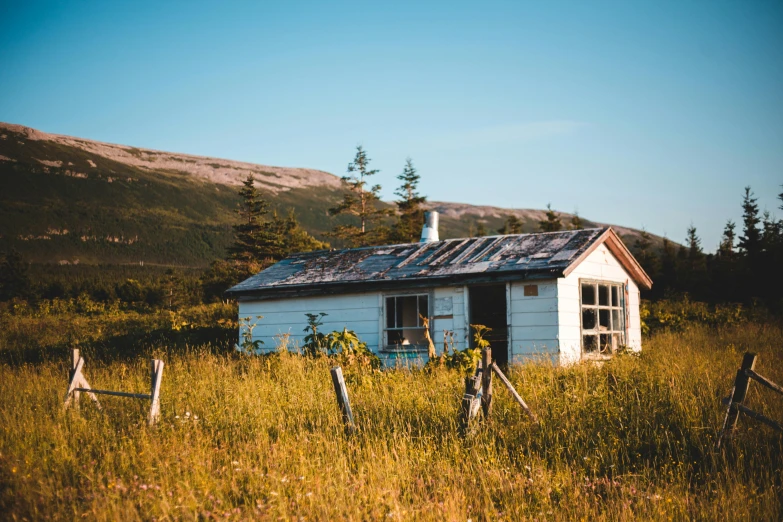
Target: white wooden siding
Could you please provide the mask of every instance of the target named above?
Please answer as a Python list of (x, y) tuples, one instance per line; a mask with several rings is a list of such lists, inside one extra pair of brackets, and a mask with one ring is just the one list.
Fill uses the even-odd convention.
[(558, 313), (560, 352), (561, 363), (566, 364), (581, 361), (581, 318), (579, 286), (580, 279), (585, 279), (614, 282), (628, 284), (628, 301), (626, 305), (629, 317), (627, 345), (636, 351), (641, 350), (641, 328), (639, 312), (639, 289), (626, 271), (606, 246), (602, 244), (581, 263), (565, 278), (558, 279), (557, 288), (559, 307)]
[[(533, 359), (551, 359), (558, 354), (558, 313), (557, 284), (555, 280), (533, 282), (529, 281), (511, 283), (510, 287), (511, 345), (511, 362), (522, 362)], [(538, 296), (524, 296), (524, 286), (534, 284), (538, 286)]]
[(322, 317), (323, 324), (319, 330), (325, 333), (346, 328), (355, 331), (361, 340), (367, 343), (369, 348), (377, 352), (379, 347), (382, 310), (378, 292), (329, 296), (316, 296), (285, 299), (239, 302), (239, 319), (250, 318), (250, 323), (256, 323), (253, 333), (253, 340), (263, 340), (263, 351), (273, 351), (277, 348), (279, 335), (289, 334), (289, 348), (294, 348), (303, 344), (303, 339), (307, 334), (303, 331), (307, 324), (306, 312), (316, 314), (323, 312), (329, 315)]
[[(538, 281), (522, 281), (509, 283), (508, 289), (510, 328), (510, 356), (512, 362), (521, 362), (532, 359), (547, 359), (556, 364), (569, 364), (581, 360), (581, 315), (579, 293), (579, 279), (590, 279), (628, 284), (628, 331), (627, 344), (635, 350), (641, 350), (641, 333), (639, 311), (639, 290), (624, 268), (604, 245), (600, 245), (566, 278)], [(326, 313), (320, 330), (325, 333), (346, 328), (352, 330), (389, 364), (395, 364), (392, 360), (386, 361), (383, 351), (385, 319), (384, 314), (384, 296), (400, 293), (369, 292), (344, 295), (303, 297), (275, 300), (239, 302), (239, 319), (250, 318), (250, 322), (257, 324), (253, 331), (253, 340), (263, 340), (265, 351), (271, 351), (277, 348), (277, 336), (290, 334), (290, 349), (302, 345), (307, 324), (305, 313)], [(457, 349), (465, 349), (469, 340), (467, 286), (442, 287), (414, 292), (430, 294), (430, 312), (434, 313), (435, 299), (451, 299), (451, 314), (444, 313), (435, 316), (431, 325), (431, 334), (438, 353), (443, 351), (443, 331), (453, 331)], [(531, 284), (538, 285), (538, 296), (524, 296), (524, 287)]]

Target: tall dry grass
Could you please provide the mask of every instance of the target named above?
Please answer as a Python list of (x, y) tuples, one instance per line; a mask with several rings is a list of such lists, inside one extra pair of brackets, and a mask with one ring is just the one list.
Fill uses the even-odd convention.
[[(287, 353), (263, 358), (222, 355), (209, 345), (175, 349), (153, 343), (136, 359), (113, 359), (85, 348), (86, 378), (96, 387), (143, 392), (148, 388), (148, 364), (143, 355), (165, 359), (160, 425), (146, 427), (146, 402), (110, 397), (102, 398), (104, 412), (97, 411), (84, 396), (80, 411), (61, 410), (69, 366), (66, 358), (27, 364), (0, 362), (0, 510), (7, 519), (125, 520), (229, 518), (233, 519), (578, 520), (780, 520), (783, 515), (783, 441), (771, 430), (745, 418), (728, 449), (716, 451), (713, 444), (724, 413), (719, 401), (729, 390), (744, 350), (759, 352), (758, 372), (783, 383), (783, 330), (773, 325), (747, 324), (723, 329), (691, 328), (679, 333), (659, 333), (646, 340), (642, 357), (621, 356), (602, 366), (584, 364), (564, 369), (532, 364), (511, 368), (509, 377), (542, 421), (535, 427), (503, 389), (496, 388), (493, 416), (465, 441), (458, 436), (457, 416), (463, 380), (455, 371), (373, 371), (343, 368), (360, 433), (348, 440), (343, 434), (326, 359), (308, 359)], [(747, 402), (755, 409), (783, 421), (783, 398), (753, 384)]]

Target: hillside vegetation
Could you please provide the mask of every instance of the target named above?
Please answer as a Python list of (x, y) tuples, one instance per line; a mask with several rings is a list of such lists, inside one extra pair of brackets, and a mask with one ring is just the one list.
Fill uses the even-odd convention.
[[(783, 332), (779, 326), (747, 322), (725, 327), (682, 326), (677, 333), (661, 330), (646, 339), (641, 357), (619, 356), (604, 365), (585, 364), (564, 368), (532, 364), (510, 368), (510, 379), (542, 421), (535, 427), (504, 391), (496, 392), (493, 416), (465, 440), (458, 435), (457, 413), (462, 391), (462, 374), (448, 369), (376, 371), (356, 366), (343, 367), (359, 431), (352, 439), (344, 436), (329, 374), (330, 359), (304, 357), (282, 340), (277, 355), (250, 358), (231, 352), (234, 308), (221, 305), (152, 315), (108, 309), (16, 311), (1, 316), (0, 343), (0, 509), (9, 519), (102, 520), (198, 519), (413, 520), (779, 520), (783, 514), (783, 441), (777, 433), (744, 417), (730, 447), (717, 451), (713, 445), (725, 411), (719, 400), (728, 394), (744, 350), (759, 353), (758, 372), (783, 383)], [(79, 411), (61, 409), (68, 373), (68, 350), (79, 343), (86, 359), (85, 375), (94, 387), (141, 392), (149, 387), (147, 356), (165, 359), (161, 423), (151, 429), (145, 425), (145, 402), (103, 396), (104, 412), (97, 411), (85, 396)], [(753, 384), (747, 400), (752, 408), (780, 420), (783, 399)]]
[[(81, 263), (94, 264), (139, 263), (202, 267), (223, 256), (231, 240), (230, 227), (236, 220), (235, 210), (239, 202), (238, 186), (250, 173), (256, 177), (258, 186), (281, 215), (293, 208), (302, 227), (319, 239), (345, 218), (330, 216), (328, 210), (337, 204), (344, 192), (337, 176), (318, 170), (275, 167), (143, 149), (45, 133), (22, 126), (0, 123), (0, 252), (17, 249), (27, 261), (42, 263)], [(519, 216), (525, 232), (538, 231), (537, 223), (545, 214), (538, 210), (513, 210), (436, 202), (428, 206), (442, 211), (441, 238), (475, 235), (480, 227), (490, 234), (496, 233), (510, 213)], [(619, 227), (629, 246), (633, 246), (639, 231)], [(585, 219), (584, 226), (599, 225)]]

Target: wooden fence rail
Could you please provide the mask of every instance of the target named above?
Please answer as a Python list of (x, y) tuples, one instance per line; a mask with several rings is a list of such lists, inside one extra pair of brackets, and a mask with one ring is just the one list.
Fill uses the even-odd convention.
[(477, 417), (479, 411), (483, 411), (484, 420), (490, 417), (492, 409), (493, 387), (493, 374), (497, 376), (508, 390), (514, 399), (534, 423), (538, 424), (538, 419), (494, 361), (492, 361), (491, 348), (485, 348), (482, 357), (473, 376), (465, 377), (465, 391), (461, 402), (459, 415), (460, 421), (460, 430), (463, 436), (468, 434), (471, 422)]
[(85, 362), (78, 349), (74, 349), (72, 353), (72, 367), (70, 371), (69, 384), (64, 403), (65, 410), (71, 406), (79, 407), (80, 392), (85, 392), (96, 404), (97, 408), (102, 409), (96, 394), (151, 400), (151, 404), (148, 419), (148, 425), (154, 425), (160, 417), (160, 390), (164, 364), (162, 360), (150, 359), (150, 394), (93, 389), (87, 381), (82, 372)]
[(736, 375), (733, 388), (729, 396), (721, 401), (727, 407), (725, 420), (717, 441), (716, 446), (720, 447), (722, 440), (726, 437), (731, 435), (736, 428), (739, 414), (742, 413), (753, 419), (763, 423), (778, 431), (783, 432), (783, 425), (753, 410), (742, 404), (745, 400), (751, 380), (754, 380), (767, 388), (783, 395), (783, 387), (757, 373), (754, 369), (757, 357), (755, 353), (748, 352), (744, 354), (741, 366)]

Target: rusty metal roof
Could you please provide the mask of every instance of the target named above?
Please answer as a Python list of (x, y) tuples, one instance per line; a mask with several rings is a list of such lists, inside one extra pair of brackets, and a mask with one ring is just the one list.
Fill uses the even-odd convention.
[(291, 295), (305, 295), (359, 291), (365, 287), (418, 287), (461, 282), (559, 277), (598, 240), (606, 235), (607, 229), (598, 229), (454, 239), (432, 242), (358, 248), (294, 254), (229, 289), (226, 294), (235, 297), (255, 296), (268, 298)]

